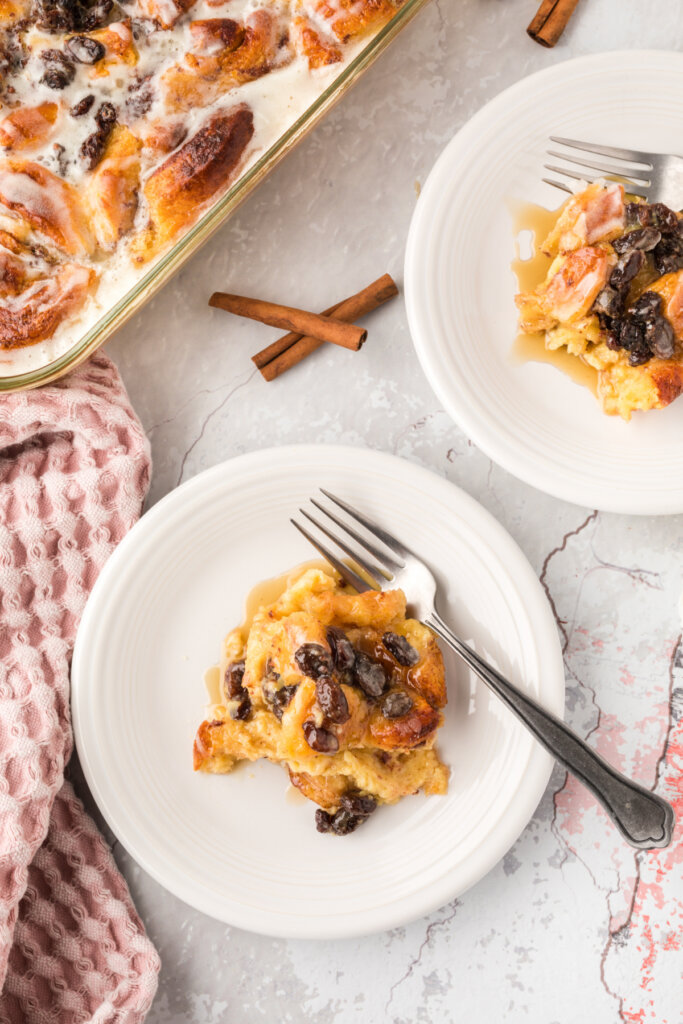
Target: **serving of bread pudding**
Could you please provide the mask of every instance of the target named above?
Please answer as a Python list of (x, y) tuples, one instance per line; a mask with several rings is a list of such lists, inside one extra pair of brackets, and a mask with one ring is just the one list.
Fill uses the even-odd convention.
[(544, 333), (546, 349), (562, 349), (598, 370), (598, 396), (604, 411), (628, 419), (634, 411), (664, 408), (683, 392), (683, 216), (662, 204), (629, 199), (620, 183), (595, 182), (568, 199), (559, 210), (556, 224), (540, 248), (551, 260), (545, 279), (533, 290), (516, 296), (522, 333)]
[(441, 652), (431, 631), (421, 623), (406, 617), (406, 597), (400, 590), (355, 592), (330, 572), (310, 568), (292, 575), (278, 600), (259, 608), (248, 626), (232, 630), (224, 640), (220, 668), (223, 701), (213, 705), (198, 730), (194, 748), (194, 769), (214, 773), (228, 773), (240, 762), (265, 758), (284, 767), (292, 784), (318, 806), (316, 821), (318, 830), (344, 836), (355, 829), (381, 804), (390, 804), (421, 790), (427, 794), (445, 793), (449, 774), (434, 747), (447, 697)]

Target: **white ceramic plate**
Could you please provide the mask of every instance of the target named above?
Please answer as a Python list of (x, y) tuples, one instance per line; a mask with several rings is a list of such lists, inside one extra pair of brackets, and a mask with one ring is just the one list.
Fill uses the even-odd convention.
[(447, 797), (411, 797), (395, 807), (383, 807), (356, 833), (343, 839), (315, 832), (313, 804), (288, 802), (285, 771), (266, 762), (244, 767), (227, 776), (194, 774), (191, 765), (192, 742), (207, 700), (202, 675), (215, 661), (226, 629), (241, 620), (244, 596), (255, 583), (309, 560), (314, 553), (287, 520), (318, 486), (327, 486), (379, 519), (439, 570), (444, 586), (444, 609), (459, 632), (558, 715), (564, 711), (564, 677), (558, 638), (547, 601), (528, 562), (500, 525), (473, 500), (443, 479), (395, 457), (351, 447), (299, 446), (247, 454), (203, 473), (173, 492), (143, 517), (110, 559), (92, 592), (78, 634), (72, 673), (73, 722), (80, 761), (98, 806), (124, 846), (155, 879), (189, 904), (232, 925), (277, 936), (342, 937), (393, 927), (440, 906), (482, 877), (510, 847), (533, 813), (549, 777), (551, 760), (496, 698), (447, 657), (449, 705), (438, 748), (453, 771)]
[(629, 423), (603, 414), (593, 394), (552, 365), (530, 362), (515, 364), (511, 353), (516, 334), (515, 277), (510, 268), (514, 243), (510, 201), (531, 201), (553, 209), (561, 203), (561, 193), (540, 181), (550, 134), (654, 151), (683, 152), (683, 53), (629, 51), (601, 54), (562, 63), (522, 80), (480, 110), (448, 145), (434, 167), (418, 201), (407, 245), (405, 280), (407, 309), (413, 340), (426, 375), (443, 406), (471, 439), (499, 464), (531, 485), (570, 502), (611, 511), (647, 515), (683, 512), (683, 398), (661, 411), (635, 414)]

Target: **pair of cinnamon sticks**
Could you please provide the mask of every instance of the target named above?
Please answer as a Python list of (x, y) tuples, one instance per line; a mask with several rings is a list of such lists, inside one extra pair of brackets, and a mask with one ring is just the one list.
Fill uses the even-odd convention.
[(299, 363), (324, 343), (329, 342), (357, 352), (367, 339), (367, 331), (354, 322), (398, 294), (398, 289), (390, 275), (385, 274), (361, 291), (319, 314), (263, 300), (219, 292), (215, 292), (208, 301), (211, 306), (273, 326), (288, 330), (288, 333), (253, 356), (252, 360), (267, 381), (272, 381)]
[(531, 38), (546, 47), (553, 47), (559, 39), (567, 25), (579, 0), (542, 0), (536, 15), (526, 30)]

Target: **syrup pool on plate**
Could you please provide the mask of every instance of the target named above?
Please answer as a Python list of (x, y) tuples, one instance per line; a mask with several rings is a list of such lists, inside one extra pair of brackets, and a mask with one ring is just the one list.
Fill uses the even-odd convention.
[[(540, 250), (540, 244), (555, 225), (558, 211), (548, 210), (538, 205), (519, 201), (510, 203), (509, 207), (512, 218), (516, 252), (511, 267), (516, 276), (519, 292), (533, 291), (544, 279), (552, 260)], [(544, 332), (530, 334), (518, 333), (512, 348), (512, 359), (516, 364), (530, 361), (547, 363), (555, 366), (577, 383), (590, 389), (593, 393), (597, 395), (598, 372), (582, 360), (562, 349), (551, 350), (546, 347)]]

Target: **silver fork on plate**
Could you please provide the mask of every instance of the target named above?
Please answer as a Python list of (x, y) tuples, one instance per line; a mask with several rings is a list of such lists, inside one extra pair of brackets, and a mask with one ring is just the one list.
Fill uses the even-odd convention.
[[(551, 142), (575, 151), (581, 151), (588, 156), (579, 157), (575, 154), (549, 149), (548, 156), (567, 162), (573, 167), (544, 164), (545, 169), (575, 181), (593, 182), (601, 178), (614, 179), (623, 184), (629, 193), (645, 199), (650, 203), (661, 202), (676, 210), (683, 208), (683, 157), (665, 154), (652, 153), (602, 145), (561, 137), (550, 137)], [(573, 189), (563, 182), (543, 177), (544, 182), (571, 194)], [(595, 157), (607, 157), (611, 163)]]
[[(623, 836), (632, 846), (643, 850), (667, 847), (672, 839), (674, 816), (671, 806), (660, 797), (628, 779), (613, 768), (560, 720), (547, 711), (485, 661), (453, 632), (436, 611), (437, 583), (430, 569), (404, 545), (375, 522), (341, 499), (321, 488), (326, 498), (362, 527), (362, 533), (313, 498), (312, 503), (325, 519), (322, 523), (303, 508), (299, 512), (339, 549), (341, 556), (292, 518), (292, 523), (338, 572), (344, 580), (357, 590), (400, 588), (405, 592), (419, 619), (433, 630), (501, 699), (521, 720), (540, 743), (598, 799)], [(347, 556), (367, 578), (363, 578), (351, 565), (341, 559)]]

